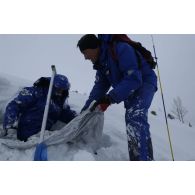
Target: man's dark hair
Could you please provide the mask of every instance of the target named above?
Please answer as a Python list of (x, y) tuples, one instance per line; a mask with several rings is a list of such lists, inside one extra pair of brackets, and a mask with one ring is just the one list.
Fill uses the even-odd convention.
[(94, 49), (100, 46), (100, 40), (95, 36), (97, 35), (91, 34), (87, 34), (82, 37), (81, 38), (78, 42), (77, 44), (77, 48), (78, 46), (81, 52), (87, 49)]

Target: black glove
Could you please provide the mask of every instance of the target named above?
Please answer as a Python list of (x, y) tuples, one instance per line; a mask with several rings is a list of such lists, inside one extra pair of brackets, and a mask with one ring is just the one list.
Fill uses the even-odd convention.
[(107, 108), (111, 105), (112, 101), (111, 97), (109, 96), (111, 95), (105, 95), (105, 96), (96, 101), (90, 109), (91, 112), (94, 111), (97, 106), (99, 106), (100, 110), (104, 112), (104, 110), (105, 112)]

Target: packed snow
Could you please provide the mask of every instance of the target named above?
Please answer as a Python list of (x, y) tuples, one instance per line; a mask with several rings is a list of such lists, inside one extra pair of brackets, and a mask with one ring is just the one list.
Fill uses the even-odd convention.
[[(118, 105), (113, 105), (104, 113), (104, 124), (102, 137), (98, 144), (98, 149), (95, 154), (90, 145), (80, 142), (68, 143), (63, 143), (56, 145), (48, 146), (48, 160), (59, 161), (125, 161), (129, 160), (128, 154), (125, 124), (125, 110), (122, 103)], [(175, 160), (195, 160), (195, 141), (194, 143), (195, 135), (195, 131), (194, 127), (190, 127), (186, 124), (182, 124), (177, 120), (169, 120), (169, 127), (174, 157)], [(150, 129), (152, 137), (154, 156), (155, 160), (160, 161), (168, 161), (172, 160), (170, 149), (170, 144), (168, 139), (168, 135), (162, 109), (159, 104), (153, 103), (150, 110), (155, 110), (158, 115), (152, 115), (149, 111), (149, 120), (151, 127)], [(6, 105), (17, 93), (23, 86), (32, 86), (31, 82), (12, 77), (8, 75), (0, 74), (0, 109), (1, 113), (0, 120), (0, 128), (2, 128), (2, 118)], [(0, 139), (0, 160), (25, 161), (33, 160), (35, 149), (35, 147), (27, 149), (16, 149), (18, 148), (11, 149), (4, 145), (3, 143), (5, 139), (16, 140), (16, 132), (9, 132), (9, 137)], [(68, 101), (71, 107), (79, 113), (86, 100), (89, 96), (71, 91)], [(53, 127), (54, 131), (45, 131), (45, 137), (49, 136), (56, 131), (60, 131), (60, 130), (64, 124), (58, 123)], [(39, 138), (39, 134), (32, 136), (31, 139), (38, 143)], [(156, 96), (159, 96), (158, 91)], [(21, 141), (17, 141), (18, 144)]]

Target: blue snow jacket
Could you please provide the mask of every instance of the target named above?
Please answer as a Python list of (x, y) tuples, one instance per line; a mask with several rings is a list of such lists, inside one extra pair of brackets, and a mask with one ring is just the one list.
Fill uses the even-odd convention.
[[(23, 141), (27, 141), (28, 137), (37, 133), (41, 130), (42, 123), (45, 106), (48, 92), (48, 88), (50, 80), (50, 78), (46, 78), (42, 77), (41, 79), (35, 82), (33, 87), (26, 87), (20, 92), (18, 96), (7, 105), (6, 110), (4, 117), (3, 128), (6, 129), (13, 128), (16, 122), (18, 124), (17, 131), (17, 135), (18, 139)], [(55, 94), (56, 90), (60, 88), (60, 89), (69, 90), (70, 85), (67, 78), (62, 75), (56, 75), (54, 79), (54, 83), (48, 116), (46, 127), (47, 130), (50, 130), (53, 124), (59, 120), (66, 123), (70, 122), (76, 115), (75, 111), (71, 110), (69, 105), (64, 105), (64, 102), (68, 95), (62, 98), (58, 98)], [(37, 84), (42, 79), (44, 81), (42, 87)], [(48, 84), (47, 88), (45, 85), (45, 80)]]
[(123, 42), (117, 42), (114, 46), (115, 51), (117, 58), (117, 62), (113, 57), (109, 48), (108, 41), (110, 41), (112, 35), (103, 34), (97, 36), (101, 41), (100, 55), (99, 60), (100, 65), (96, 73), (96, 78), (94, 86), (86, 103), (82, 110), (85, 110), (90, 104), (93, 100), (97, 100), (105, 95), (111, 87), (113, 88), (109, 91), (109, 95), (111, 96), (113, 103), (119, 103), (126, 100), (137, 90), (143, 86), (143, 83), (148, 83), (152, 85), (157, 89), (157, 78), (155, 73), (150, 66), (143, 57), (139, 53), (141, 60), (141, 68), (138, 67), (138, 62), (136, 54), (134, 48), (127, 43)]

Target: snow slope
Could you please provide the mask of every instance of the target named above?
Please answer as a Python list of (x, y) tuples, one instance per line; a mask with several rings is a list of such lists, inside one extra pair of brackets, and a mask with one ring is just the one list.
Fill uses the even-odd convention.
[[(124, 117), (125, 111), (123, 107), (123, 103), (111, 106), (105, 113), (103, 136), (96, 156), (88, 146), (83, 143), (69, 144), (60, 144), (56, 146), (48, 146), (48, 160), (72, 160), (77, 161), (81, 160), (98, 161), (127, 161), (128, 159), (127, 142)], [(182, 124), (175, 120), (169, 120), (170, 131), (173, 150), (175, 160), (195, 160), (195, 152), (194, 154), (195, 144), (194, 140), (195, 136), (195, 129), (191, 128), (184, 124)], [(163, 113), (157, 112), (157, 117), (149, 113), (149, 119), (151, 126), (151, 130), (155, 160), (172, 160), (170, 150), (165, 122), (163, 117)], [(29, 82), (8, 76), (0, 74), (0, 109), (4, 110), (6, 104), (22, 86), (31, 86)], [(2, 144), (2, 140), (0, 140), (0, 160), (32, 160), (34, 155), (35, 148), (27, 149), (26, 150), (10, 149), (3, 145)], [(87, 96), (74, 92), (70, 92), (69, 105), (79, 113), (87, 98)], [(157, 110), (159, 105), (152, 105), (152, 110)], [(55, 128), (60, 129), (60, 124), (57, 124)], [(38, 141), (38, 135), (32, 137)], [(46, 136), (52, 133), (50, 132), (46, 132)], [(16, 132), (12, 132), (14, 137)], [(2, 115), (1, 120), (2, 122)]]

